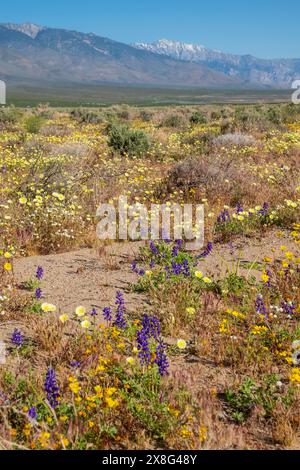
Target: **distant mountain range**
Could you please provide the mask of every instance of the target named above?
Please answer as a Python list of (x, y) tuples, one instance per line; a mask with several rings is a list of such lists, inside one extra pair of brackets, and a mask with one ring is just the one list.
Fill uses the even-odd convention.
[(263, 60), (248, 56), (238, 56), (207, 49), (202, 46), (186, 44), (174, 41), (161, 40), (152, 44), (140, 44), (129, 45), (101, 37), (93, 33), (82, 33), (74, 31), (44, 27), (30, 23), (18, 24), (0, 24), (0, 78), (23, 83), (33, 80), (41, 82), (50, 81), (84, 83), (89, 84), (106, 83), (158, 86), (235, 88), (246, 87), (290, 87), (292, 81), (300, 77), (300, 60)]
[(141, 50), (145, 50), (175, 59), (203, 65), (213, 70), (224, 74), (241, 82), (256, 85), (262, 85), (274, 87), (282, 87), (289, 88), (294, 80), (299, 79), (300, 75), (300, 59), (281, 59), (269, 60), (259, 59), (250, 55), (237, 55), (229, 54), (216, 50), (209, 49), (201, 45), (193, 44), (189, 44), (163, 39), (150, 44), (144, 43), (137, 43), (133, 45)]

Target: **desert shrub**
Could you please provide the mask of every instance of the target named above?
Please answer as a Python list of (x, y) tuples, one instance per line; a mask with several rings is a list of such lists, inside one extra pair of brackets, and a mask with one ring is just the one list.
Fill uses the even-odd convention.
[(109, 137), (108, 144), (112, 149), (118, 152), (122, 155), (126, 154), (130, 156), (141, 156), (148, 151), (150, 146), (149, 141), (147, 135), (143, 131), (139, 130), (130, 129), (127, 125), (123, 124), (116, 124), (112, 123), (107, 126), (107, 132)]
[(217, 109), (213, 109), (210, 114), (210, 119), (213, 120), (218, 120), (223, 119), (225, 120), (231, 118), (233, 114), (232, 109), (233, 108), (227, 107), (225, 108)]
[(240, 107), (236, 108), (235, 113), (234, 120), (235, 128), (244, 132), (250, 131), (256, 129), (263, 131), (279, 126), (282, 122), (281, 111), (279, 107), (275, 106), (266, 107), (258, 106), (254, 106), (252, 107)]
[(245, 134), (237, 133), (230, 133), (219, 136), (214, 141), (215, 146), (216, 145), (222, 145), (220, 146), (227, 145), (244, 146), (248, 146), (255, 145), (256, 141), (253, 137)]
[(28, 133), (35, 134), (39, 133), (40, 130), (44, 122), (44, 120), (42, 117), (33, 115), (26, 118), (24, 125), (25, 125), (25, 128)]
[(282, 121), (281, 112), (279, 108), (271, 107), (267, 110), (266, 115), (267, 119), (272, 123), (277, 125), (281, 124)]
[(182, 117), (174, 114), (175, 115), (170, 115), (165, 118), (162, 123), (163, 128), (164, 127), (177, 128), (182, 126), (184, 121)]
[(221, 156), (207, 156), (203, 155), (199, 157), (191, 157), (174, 166), (169, 175), (166, 181), (162, 183), (162, 187), (165, 186), (167, 191), (171, 191), (175, 188), (186, 190), (189, 188), (198, 188), (206, 193), (209, 198), (215, 200), (222, 196), (226, 200), (228, 204), (235, 204), (243, 201), (253, 196), (252, 178), (248, 176), (248, 184), (245, 186), (245, 175), (242, 167), (233, 157), (225, 159)]
[(130, 120), (132, 116), (129, 110), (127, 109), (123, 109), (117, 112), (117, 118), (121, 119), (122, 120), (128, 121)]
[(290, 103), (285, 105), (281, 107), (281, 113), (282, 121), (286, 123), (288, 123), (292, 122), (296, 119), (299, 118), (300, 112), (300, 105), (292, 104), (294, 103)]
[(40, 103), (36, 108), (34, 111), (34, 113), (35, 115), (45, 119), (51, 119), (53, 116), (53, 110), (50, 108), (48, 103)]
[(73, 110), (70, 114), (74, 119), (81, 123), (92, 124), (97, 124), (102, 122), (102, 117), (96, 112), (82, 109), (78, 108), (78, 109)]
[(140, 119), (144, 121), (145, 122), (150, 122), (152, 119), (152, 114), (144, 110), (140, 112)]
[(190, 118), (190, 123), (194, 125), (197, 124), (204, 124), (208, 121), (207, 120), (205, 116), (202, 112), (198, 111), (195, 111)]
[(234, 133), (235, 129), (235, 125), (232, 119), (223, 119), (220, 124), (220, 132), (222, 135), (230, 133)]
[(17, 122), (21, 115), (20, 111), (15, 108), (15, 107), (12, 106), (8, 108), (1, 108), (0, 111), (0, 123), (3, 124), (14, 124)]
[(218, 120), (222, 118), (222, 115), (220, 111), (218, 110), (214, 110), (212, 111), (210, 116), (212, 120)]

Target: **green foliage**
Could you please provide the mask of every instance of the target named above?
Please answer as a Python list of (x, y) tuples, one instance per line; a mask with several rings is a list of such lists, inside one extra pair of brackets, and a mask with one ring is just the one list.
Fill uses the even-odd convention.
[(287, 389), (284, 394), (278, 386), (279, 377), (275, 374), (273, 374), (265, 377), (262, 385), (258, 385), (251, 379), (247, 377), (236, 391), (228, 389), (225, 394), (226, 400), (229, 407), (229, 412), (232, 419), (239, 423), (243, 423), (246, 419), (250, 417), (251, 413), (255, 406), (261, 406), (264, 410), (266, 418), (270, 417), (278, 401), (280, 401), (285, 407), (289, 407), (291, 405), (293, 398), (293, 393), (291, 389)]
[(28, 133), (35, 134), (39, 133), (40, 130), (44, 122), (44, 120), (41, 116), (37, 116), (33, 115), (26, 118), (24, 125), (25, 123), (25, 128)]
[(120, 369), (115, 371), (119, 376), (125, 386), (122, 395), (126, 403), (129, 410), (148, 431), (157, 439), (163, 439), (167, 433), (171, 430), (174, 424), (168, 412), (168, 403), (164, 400), (162, 400), (159, 393), (160, 387), (160, 377), (155, 369), (150, 369), (143, 374), (135, 374), (130, 378)]
[(245, 278), (236, 274), (237, 273), (230, 273), (224, 280), (224, 289), (233, 294), (238, 294), (247, 289), (247, 283)]
[(163, 121), (162, 125), (165, 127), (177, 128), (182, 126), (183, 122), (183, 120), (181, 116), (177, 115), (173, 114), (175, 115), (170, 115), (166, 117), (167, 118)]
[(227, 403), (230, 408), (230, 415), (236, 422), (241, 423), (250, 416), (252, 410), (256, 403), (257, 399), (256, 392), (256, 388), (254, 382), (250, 378), (246, 378), (237, 391), (227, 390), (225, 395)]
[(207, 120), (203, 113), (199, 111), (195, 111), (190, 118), (190, 123), (194, 125), (197, 124), (204, 124), (208, 121)]
[(109, 137), (108, 144), (114, 151), (118, 152), (122, 155), (135, 156), (141, 157), (147, 153), (150, 147), (150, 144), (147, 135), (143, 131), (130, 129), (126, 124), (120, 124), (110, 123), (107, 128), (107, 130)]

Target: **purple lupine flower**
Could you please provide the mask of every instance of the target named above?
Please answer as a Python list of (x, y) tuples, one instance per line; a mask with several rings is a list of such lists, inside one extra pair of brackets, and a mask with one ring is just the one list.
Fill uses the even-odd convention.
[(174, 258), (178, 256), (179, 251), (179, 247), (175, 245), (172, 249), (172, 257), (174, 257)]
[(150, 317), (149, 315), (145, 314), (142, 319), (142, 328), (137, 333), (137, 343), (139, 352), (138, 356), (142, 364), (149, 364), (151, 360), (151, 357), (149, 343), (150, 338), (153, 337), (158, 340), (160, 333), (160, 325), (159, 320), (155, 317)]
[(21, 347), (23, 345), (24, 341), (24, 337), (20, 330), (16, 329), (15, 329), (11, 337), (11, 343), (16, 346)]
[(155, 262), (156, 261), (152, 260), (149, 265), (150, 269), (153, 269), (155, 266)]
[(115, 321), (115, 325), (120, 329), (124, 329), (128, 326), (124, 317), (125, 313), (125, 304), (123, 294), (123, 293), (119, 291), (117, 292), (116, 301), (117, 309)]
[(94, 308), (93, 308), (91, 312), (90, 311), (90, 315), (93, 317), (96, 317), (98, 314), (97, 310)]
[(213, 250), (213, 244), (212, 242), (208, 242), (207, 246), (203, 252), (204, 253), (202, 253), (195, 259), (200, 259), (208, 257), (212, 252)]
[(81, 364), (79, 361), (72, 361), (70, 364), (70, 368), (72, 369), (76, 369), (80, 368)]
[(172, 249), (172, 254), (173, 258), (177, 257), (179, 252), (181, 249), (183, 244), (183, 240), (176, 240), (174, 245)]
[(236, 210), (236, 213), (239, 214), (243, 212), (244, 212), (243, 208), (240, 202), (238, 202)]
[(28, 410), (28, 414), (30, 418), (35, 419), (36, 419), (38, 415), (37, 414), (36, 407), (32, 406), (34, 407), (32, 407)]
[(35, 292), (35, 296), (37, 300), (40, 300), (42, 297), (42, 292), (41, 288), (37, 288)]
[(140, 276), (144, 276), (145, 274), (145, 270), (143, 269), (138, 269), (137, 263), (135, 260), (131, 265), (132, 271), (136, 274)]
[(228, 210), (223, 210), (218, 217), (217, 221), (219, 224), (229, 222), (231, 220), (230, 215)]
[(141, 330), (137, 332), (137, 342), (138, 352), (139, 350), (138, 356), (142, 364), (149, 364), (151, 359), (151, 357), (148, 338), (144, 330), (142, 328)]
[(150, 248), (151, 252), (155, 255), (158, 255), (159, 253), (159, 251), (157, 247), (153, 241), (151, 241), (150, 244)]
[(269, 208), (269, 204), (265, 202), (263, 205), (263, 208), (257, 213), (262, 216), (263, 216), (267, 215)]
[(36, 273), (36, 277), (40, 282), (43, 278), (44, 274), (44, 270), (40, 265), (37, 269)]
[(169, 279), (171, 274), (170, 275), (170, 270), (169, 266), (165, 266), (166, 275), (167, 279)]
[(113, 321), (112, 320), (112, 311), (110, 307), (107, 307), (103, 309), (103, 315), (105, 320), (109, 322)]
[(168, 359), (166, 353), (165, 354), (166, 347), (162, 340), (160, 338), (156, 351), (156, 357), (155, 362), (157, 365), (159, 370), (159, 374), (162, 376), (168, 375), (168, 371), (169, 365)]
[(285, 313), (290, 317), (292, 317), (295, 313), (295, 311), (297, 307), (295, 303), (293, 302), (288, 302), (282, 301), (281, 305), (284, 312)]
[(188, 260), (186, 258), (183, 263), (183, 275), (186, 277), (190, 277), (191, 275), (189, 264)]
[(131, 268), (133, 272), (137, 273), (137, 261), (133, 261), (131, 265)]
[(178, 275), (182, 274), (183, 268), (182, 264), (178, 263), (177, 264), (174, 260), (172, 263), (172, 271), (174, 275)]
[(159, 320), (155, 317), (150, 317), (149, 315), (145, 314), (142, 319), (142, 328), (137, 333), (137, 342), (139, 353), (138, 355), (140, 359), (142, 364), (150, 363), (151, 357), (149, 343), (150, 337), (159, 338), (160, 332), (160, 325)]
[(263, 315), (267, 317), (268, 315), (268, 313), (265, 304), (261, 295), (258, 295), (255, 303), (256, 311), (258, 314)]
[(137, 342), (139, 354), (138, 354), (141, 364), (150, 364), (151, 360), (151, 355), (149, 342), (152, 337), (157, 342), (156, 353), (156, 358), (154, 362), (158, 367), (160, 376), (167, 375), (169, 365), (166, 353), (165, 352), (166, 348), (161, 337), (161, 330), (160, 323), (157, 317), (145, 314), (142, 319), (142, 327), (137, 333)]
[(152, 337), (158, 340), (159, 337), (161, 333), (161, 330), (160, 323), (157, 317), (153, 316), (152, 317), (148, 315), (144, 314), (142, 321), (142, 327), (144, 331), (149, 338)]
[(183, 245), (183, 240), (181, 239), (176, 240), (175, 242), (179, 249), (181, 249)]
[(49, 368), (47, 372), (45, 381), (44, 385), (44, 389), (47, 395), (47, 396), (48, 401), (50, 405), (54, 410), (58, 405), (59, 404), (58, 400), (60, 396), (60, 390), (57, 381), (55, 371), (51, 368)]

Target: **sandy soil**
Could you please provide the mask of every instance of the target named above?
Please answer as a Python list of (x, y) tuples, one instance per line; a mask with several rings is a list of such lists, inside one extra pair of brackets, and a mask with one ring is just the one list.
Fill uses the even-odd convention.
[[(37, 267), (42, 266), (45, 272), (42, 287), (45, 301), (53, 303), (64, 313), (72, 312), (79, 304), (89, 308), (101, 309), (114, 304), (116, 291), (120, 290), (124, 292), (127, 306), (129, 311), (147, 304), (147, 300), (144, 296), (130, 292), (130, 284), (136, 282), (137, 276), (131, 271), (131, 263), (138, 255), (139, 249), (146, 242), (136, 242), (134, 243), (114, 243), (103, 250), (83, 249), (73, 252), (43, 256), (35, 256), (17, 259), (14, 268), (16, 279), (20, 286), (24, 282), (34, 277)], [(267, 234), (263, 239), (238, 239), (233, 243), (215, 246), (213, 254), (206, 259), (199, 262), (199, 267), (205, 274), (222, 278), (228, 272), (235, 271), (239, 258), (242, 262), (239, 272), (248, 275), (255, 275), (258, 279), (261, 274), (260, 270), (250, 267), (253, 262), (259, 263), (267, 256), (277, 259), (280, 255), (280, 245), (285, 245), (293, 249), (292, 243), (288, 238), (287, 234), (279, 240), (275, 232)]]

